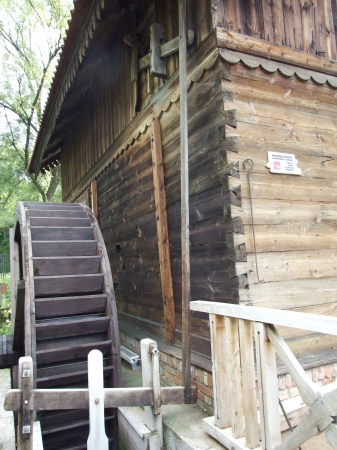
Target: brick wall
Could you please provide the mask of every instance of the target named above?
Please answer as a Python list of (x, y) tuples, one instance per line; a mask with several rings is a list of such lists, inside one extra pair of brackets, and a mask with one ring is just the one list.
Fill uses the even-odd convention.
[[(192, 365), (191, 372), (192, 385), (196, 386), (198, 390), (198, 395), (197, 406), (208, 414), (213, 415), (214, 411), (213, 386), (211, 373)], [(181, 359), (161, 351), (160, 354), (160, 370), (161, 382), (163, 386), (167, 386), (182, 385), (181, 376), (182, 364)], [(337, 363), (327, 365), (316, 368), (307, 369), (306, 372), (310, 379), (320, 386), (329, 384), (337, 380)], [(299, 395), (298, 389), (292, 377), (288, 374), (278, 376), (279, 390), (279, 399), (285, 400)], [(140, 345), (138, 340), (120, 331), (121, 344), (139, 354), (140, 354)]]

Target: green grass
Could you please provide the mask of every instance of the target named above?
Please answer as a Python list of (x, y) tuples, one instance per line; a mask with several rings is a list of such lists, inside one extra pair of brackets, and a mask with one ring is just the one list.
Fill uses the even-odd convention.
[(5, 302), (0, 306), (0, 336), (3, 335), (7, 335), (11, 333), (11, 303), (10, 280), (10, 274), (5, 275), (5, 277), (1, 278), (0, 279), (0, 283), (6, 283), (7, 287), (6, 296)]

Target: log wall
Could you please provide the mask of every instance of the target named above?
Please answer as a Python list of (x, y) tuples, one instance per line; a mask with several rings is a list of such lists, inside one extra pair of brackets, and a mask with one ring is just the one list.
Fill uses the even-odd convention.
[[(98, 177), (98, 197), (100, 224), (109, 255), (115, 286), (116, 297), (122, 323), (165, 338), (164, 322), (157, 242), (150, 136), (148, 129), (133, 145)], [(235, 277), (232, 273), (239, 253), (235, 248), (228, 249), (228, 242), (233, 242), (232, 234), (242, 232), (241, 219), (229, 220), (224, 214), (228, 204), (228, 197), (223, 188), (223, 175), (229, 172), (223, 156), (224, 146), (225, 126), (228, 121), (224, 108), (221, 77), (227, 75), (226, 69), (222, 74), (222, 69), (217, 63), (189, 92), (190, 233), (191, 251), (191, 286), (193, 299), (204, 298), (225, 302), (238, 300), (239, 287), (245, 287), (246, 277)], [(172, 274), (177, 327), (176, 338), (181, 340), (181, 252), (180, 229), (180, 195), (179, 108), (175, 103), (161, 118), (161, 127)], [(192, 347), (205, 355), (210, 355), (208, 317), (196, 313), (192, 320)]]
[[(326, 83), (319, 86), (311, 80), (304, 82), (295, 76), (287, 77), (278, 72), (269, 75), (259, 67), (253, 70), (240, 63), (230, 66), (232, 81), (223, 80), (223, 91), (231, 93), (232, 99), (225, 101), (225, 108), (230, 108), (235, 116), (234, 128), (226, 126), (226, 137), (236, 143), (227, 154), (228, 164), (238, 164), (239, 178), (228, 176), (226, 183), (228, 191), (240, 193), (240, 202), (230, 206), (229, 217), (242, 219), (244, 226), (244, 234), (234, 236), (233, 245), (244, 245), (247, 253), (247, 262), (237, 262), (236, 275), (247, 274), (247, 288), (239, 291), (240, 302), (259, 306), (294, 310), (336, 316), (337, 274), (337, 239), (336, 235), (337, 203), (336, 189), (337, 159), (336, 128), (337, 124), (336, 91)], [(305, 340), (299, 339), (303, 335), (291, 329), (283, 329), (284, 337), (293, 341), (292, 347), (296, 354), (303, 355), (311, 351), (328, 351), (337, 349), (335, 340), (330, 337), (307, 336)], [(272, 174), (267, 167), (267, 151), (294, 153), (302, 172), (301, 176)], [(251, 186), (258, 269), (260, 282), (257, 278), (247, 173), (242, 164), (247, 157), (253, 160), (254, 168), (251, 174)]]
[(334, 21), (336, 14), (336, 0), (279, 0), (275, 1), (257, 0), (221, 0), (213, 3), (212, 12), (213, 25), (261, 39), (326, 58), (336, 60), (336, 39)]

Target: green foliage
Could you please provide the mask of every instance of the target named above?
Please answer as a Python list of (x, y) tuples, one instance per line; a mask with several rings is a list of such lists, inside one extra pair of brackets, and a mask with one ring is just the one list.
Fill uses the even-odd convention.
[(49, 173), (36, 179), (28, 174), (27, 169), (41, 119), (43, 106), (46, 99), (57, 57), (63, 42), (63, 37), (69, 15), (72, 0), (0, 0), (0, 58), (1, 64), (0, 87), (0, 248), (6, 248), (7, 244), (8, 229), (13, 223), (17, 201), (59, 201), (61, 196), (59, 187), (60, 167), (55, 168)]
[(6, 335), (11, 333), (11, 299), (10, 282), (10, 278), (9, 274), (2, 280), (0, 280), (1, 283), (6, 283), (7, 287), (6, 295), (6, 299), (4, 303), (0, 305), (0, 336), (2, 335)]

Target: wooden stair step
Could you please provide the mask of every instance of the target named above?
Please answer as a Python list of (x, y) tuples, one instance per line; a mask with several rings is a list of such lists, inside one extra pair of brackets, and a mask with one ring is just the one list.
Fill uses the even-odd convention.
[(39, 202), (25, 202), (25, 204), (28, 208), (29, 211), (31, 209), (36, 210), (40, 209), (45, 210), (83, 210), (83, 206), (81, 204), (77, 203), (53, 203), (43, 202), (45, 203)]
[[(75, 422), (71, 424), (56, 428), (45, 429), (42, 433), (43, 436), (55, 433), (57, 433), (60, 431), (64, 431), (69, 430), (73, 427), (76, 427), (89, 426), (89, 420), (85, 420), (87, 421), (81, 421), (77, 423)], [(114, 419), (116, 417), (114, 415), (110, 415), (105, 417), (105, 422), (109, 421)]]
[(64, 410), (63, 412), (52, 410), (43, 410), (37, 412), (37, 420), (39, 420), (43, 429), (45, 428), (47, 429), (53, 426), (63, 426), (64, 424), (68, 424), (73, 422), (84, 421), (89, 421), (89, 410)]
[(31, 226), (36, 227), (40, 226), (47, 227), (56, 227), (54, 226), (63, 227), (90, 227), (90, 219), (83, 217), (78, 218), (70, 217), (31, 217), (30, 222)]
[[(46, 365), (42, 367), (37, 367), (37, 378), (44, 378), (52, 376), (68, 374), (75, 372), (79, 372), (87, 370), (88, 364), (87, 360), (82, 361), (60, 363), (58, 362), (54, 364)], [(109, 357), (105, 357), (103, 360), (103, 367), (109, 367)], [(52, 413), (52, 411), (49, 412)]]
[(108, 353), (110, 349), (112, 342), (111, 340), (103, 341), (100, 340), (95, 342), (91, 342), (75, 345), (71, 345), (63, 347), (57, 347), (44, 350), (37, 350), (36, 353), (37, 364), (46, 364), (59, 361), (76, 360), (76, 359), (87, 358), (88, 353), (93, 349), (97, 349), (101, 351), (104, 355)]
[(74, 318), (74, 317), (63, 319), (56, 321), (47, 321), (44, 323), (36, 323), (36, 340), (42, 340), (67, 337), (85, 335), (95, 333), (102, 333), (107, 331), (110, 320), (110, 317), (97, 317), (93, 316), (89, 318)]
[(34, 209), (30, 209), (29, 212), (30, 219), (35, 218), (87, 218), (85, 211), (76, 209), (77, 210), (71, 210), (67, 209), (61, 210), (46, 210)]
[(83, 256), (43, 257), (33, 257), (34, 276), (68, 275), (77, 274), (91, 274), (98, 273), (100, 269), (100, 265), (101, 257), (96, 255), (97, 256)]
[[(53, 388), (83, 381), (87, 382), (88, 378), (88, 370), (83, 370), (81, 371), (75, 372), (55, 375), (41, 378), (37, 378), (37, 389), (48, 388)], [(114, 369), (114, 366), (108, 366), (103, 368), (103, 376), (106, 377), (110, 376)]]
[(97, 294), (95, 295), (77, 296), (63, 297), (41, 298), (35, 300), (36, 319), (70, 316), (71, 315), (87, 314), (100, 313), (105, 311), (107, 295), (105, 294)]
[(36, 297), (55, 296), (81, 294), (87, 294), (102, 293), (104, 275), (100, 273), (96, 274), (73, 275), (51, 276), (42, 276), (34, 277), (35, 295)]
[(31, 236), (33, 241), (57, 241), (64, 240), (62, 241), (71, 240), (71, 241), (78, 240), (89, 240), (93, 239), (93, 229), (90, 227), (59, 227), (55, 226), (46, 228), (47, 227), (35, 227), (31, 226)]
[(59, 240), (61, 241), (32, 241), (32, 251), (34, 257), (55, 256), (88, 256), (97, 254), (97, 245), (96, 241), (92, 240), (83, 241), (79, 240), (69, 241)]

